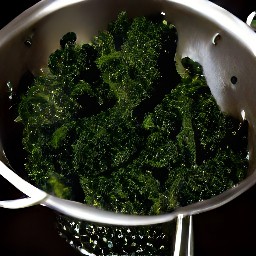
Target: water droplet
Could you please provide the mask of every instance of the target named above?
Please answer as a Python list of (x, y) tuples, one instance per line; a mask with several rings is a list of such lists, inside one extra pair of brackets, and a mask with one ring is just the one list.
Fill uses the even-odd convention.
[(108, 243), (108, 247), (111, 248), (113, 247), (113, 244), (110, 240)]
[(10, 81), (6, 83), (8, 84), (6, 84), (9, 92), (9, 99), (12, 100), (13, 96), (13, 86), (11, 82)]

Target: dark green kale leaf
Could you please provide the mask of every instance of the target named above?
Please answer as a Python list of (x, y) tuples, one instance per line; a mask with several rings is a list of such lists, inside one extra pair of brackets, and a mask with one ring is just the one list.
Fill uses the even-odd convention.
[(23, 97), (19, 106), (19, 115), (24, 127), (23, 145), (27, 153), (26, 169), (34, 183), (62, 197), (79, 199), (84, 202), (98, 207), (125, 213), (150, 214), (160, 214), (191, 203), (210, 198), (235, 185), (245, 177), (247, 166), (247, 131), (239, 121), (221, 112), (206, 83), (201, 66), (187, 57), (181, 61), (185, 71), (182, 77), (178, 75), (174, 61), (177, 39), (176, 28), (159, 18), (139, 17), (133, 19), (129, 18), (126, 12), (121, 12), (117, 20), (110, 23), (107, 30), (101, 32), (88, 44), (76, 44), (76, 34), (72, 32), (66, 34), (60, 41), (60, 48), (50, 55), (48, 66), (49, 71), (35, 79), (34, 83)]

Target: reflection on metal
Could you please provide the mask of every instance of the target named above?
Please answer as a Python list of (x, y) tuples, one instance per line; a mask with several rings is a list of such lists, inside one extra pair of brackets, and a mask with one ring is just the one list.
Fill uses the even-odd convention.
[(193, 233), (192, 216), (190, 216), (184, 217), (183, 214), (179, 214), (177, 220), (176, 236), (174, 253), (173, 256), (193, 256), (194, 254), (193, 241)]
[(28, 39), (24, 42), (25, 46), (30, 47), (32, 46), (32, 39), (30, 38)]
[(242, 120), (246, 120), (245, 113), (244, 109), (243, 111), (242, 109), (241, 114)]
[(221, 35), (218, 33), (217, 33), (213, 36), (212, 40), (212, 44), (217, 45), (217, 42), (221, 39)]
[(31, 197), (19, 199), (14, 200), (10, 200), (0, 201), (0, 207), (4, 208), (13, 209), (17, 209), (29, 207), (31, 206), (40, 204), (47, 195), (39, 197), (35, 197), (29, 198)]
[(183, 216), (184, 215), (180, 214), (177, 219), (176, 236), (175, 245), (174, 256), (178, 256), (182, 255), (180, 253), (181, 248), (182, 232)]
[(193, 223), (192, 216), (189, 216), (189, 223), (188, 238), (188, 246), (187, 244), (188, 252), (188, 256), (193, 256), (194, 254), (194, 238)]
[(256, 30), (256, 11), (254, 11), (249, 14), (251, 15), (248, 15), (246, 22), (255, 32)]

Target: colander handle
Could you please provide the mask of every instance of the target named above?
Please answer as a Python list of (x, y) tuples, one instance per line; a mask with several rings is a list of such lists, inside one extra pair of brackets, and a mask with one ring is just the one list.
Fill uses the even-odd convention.
[(39, 197), (34, 197), (30, 198), (30, 197), (13, 200), (8, 200), (0, 201), (0, 207), (4, 208), (13, 209), (17, 209), (29, 207), (31, 206), (40, 204), (45, 198), (47, 196), (37, 196)]
[(48, 195), (48, 194), (41, 190), (35, 187), (20, 177), (3, 163), (4, 162), (0, 161), (0, 175), (1, 175), (13, 185), (23, 193), (28, 196), (27, 198), (23, 198), (14, 200), (10, 200), (0, 201), (0, 207), (6, 208), (13, 209), (23, 208), (38, 204), (40, 204)]

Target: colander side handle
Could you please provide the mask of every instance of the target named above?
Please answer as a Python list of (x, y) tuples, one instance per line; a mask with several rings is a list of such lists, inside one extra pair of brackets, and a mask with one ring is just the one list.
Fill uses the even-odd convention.
[(40, 204), (48, 195), (47, 193), (35, 187), (20, 177), (3, 163), (4, 162), (0, 161), (0, 175), (2, 176), (13, 185), (23, 193), (29, 197), (12, 200), (10, 200), (0, 201), (0, 207), (12, 209), (16, 209), (23, 208), (31, 206), (38, 204)]

